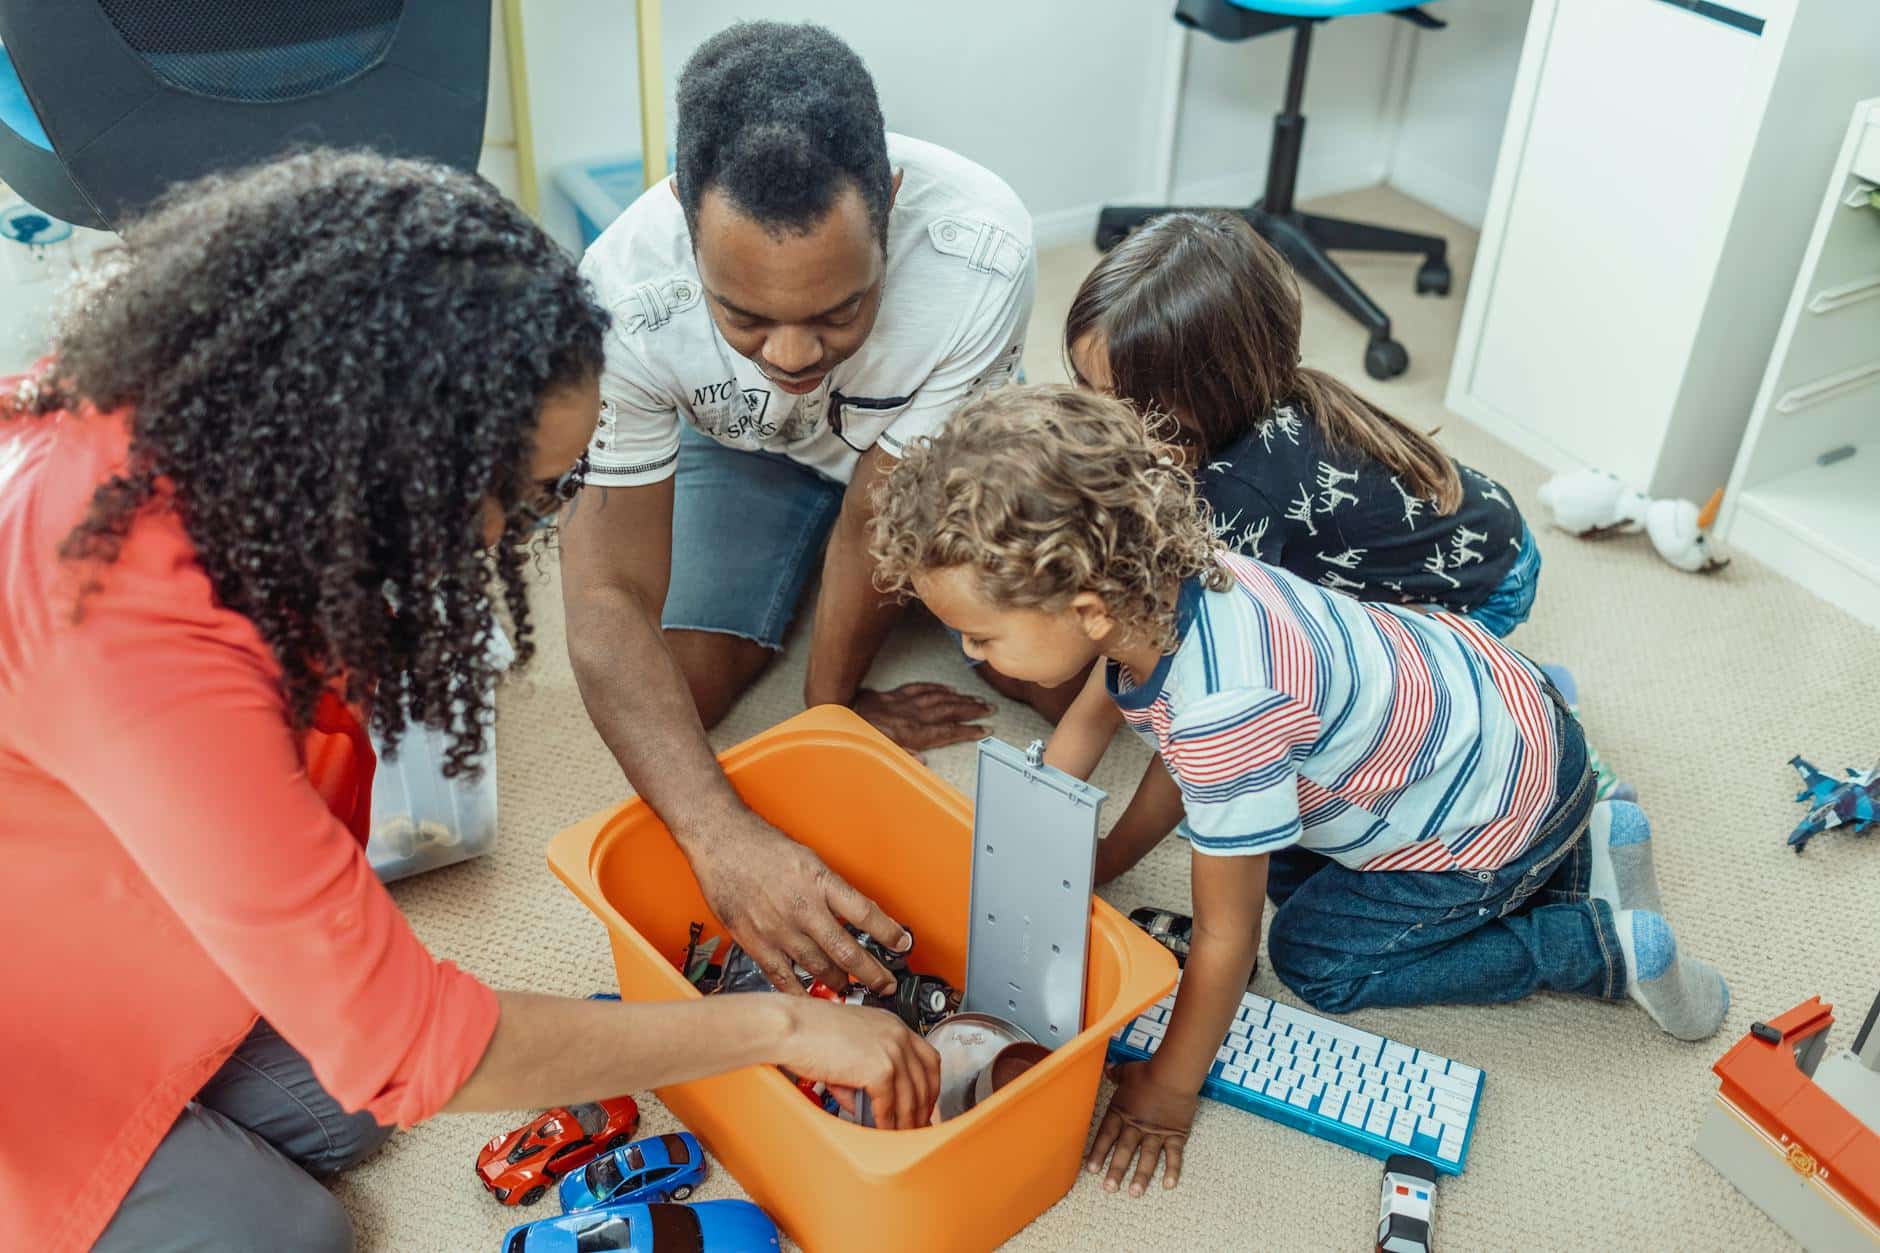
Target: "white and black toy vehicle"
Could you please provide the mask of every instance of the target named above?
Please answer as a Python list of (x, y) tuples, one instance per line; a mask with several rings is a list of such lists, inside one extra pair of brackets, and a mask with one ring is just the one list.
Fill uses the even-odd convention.
[(1376, 1253), (1430, 1253), (1436, 1176), (1435, 1167), (1420, 1157), (1396, 1153), (1386, 1160), (1376, 1244)]

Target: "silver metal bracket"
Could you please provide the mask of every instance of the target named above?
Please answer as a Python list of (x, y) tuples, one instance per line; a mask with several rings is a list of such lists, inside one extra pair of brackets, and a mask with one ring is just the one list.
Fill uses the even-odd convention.
[(1043, 763), (1043, 741), (1034, 741), (1024, 752), (990, 737), (979, 744), (967, 968), (963, 1008), (1013, 1021), (1046, 1047), (1056, 1048), (1081, 1030), (1098, 817), (1107, 793)]

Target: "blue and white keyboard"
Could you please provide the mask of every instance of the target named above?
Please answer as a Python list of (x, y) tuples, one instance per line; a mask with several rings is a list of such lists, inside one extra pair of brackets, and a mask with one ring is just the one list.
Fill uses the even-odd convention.
[[(1465, 1167), (1483, 1080), (1480, 1070), (1249, 992), (1245, 997), (1200, 1094), (1379, 1158), (1406, 1152), (1425, 1159), (1443, 1173), (1459, 1175)], [(1128, 1025), (1110, 1042), (1109, 1055), (1117, 1060), (1146, 1060), (1159, 1048), (1174, 1001), (1173, 992)]]

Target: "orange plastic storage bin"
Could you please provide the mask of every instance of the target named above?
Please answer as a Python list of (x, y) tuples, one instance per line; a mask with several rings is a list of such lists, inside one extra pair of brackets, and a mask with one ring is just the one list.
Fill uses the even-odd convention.
[[(957, 1120), (918, 1130), (882, 1131), (846, 1123), (811, 1105), (775, 1067), (761, 1066), (659, 1090), (658, 1095), (791, 1237), (808, 1250), (990, 1249), (1012, 1235), (1066, 1193), (1078, 1174), (1109, 1036), (1174, 985), (1176, 967), (1170, 954), (1094, 897), (1083, 1029), (1033, 1069)], [(972, 832), (971, 803), (845, 708), (813, 709), (727, 752), (721, 759), (730, 781), (755, 812), (817, 851), (829, 865), (915, 932), (917, 966), (964, 986)], [(547, 853), (552, 869), (607, 926), (623, 997), (634, 1001), (698, 996), (675, 968), (694, 920), (719, 933), (681, 851), (652, 811), (636, 798), (556, 835)]]

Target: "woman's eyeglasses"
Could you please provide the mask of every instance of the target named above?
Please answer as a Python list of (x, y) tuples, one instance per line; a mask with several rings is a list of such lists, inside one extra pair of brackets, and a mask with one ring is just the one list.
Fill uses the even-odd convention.
[(518, 513), (530, 530), (539, 530), (553, 525), (561, 510), (569, 504), (581, 490), (590, 466), (588, 455), (584, 451), (572, 467), (552, 483), (539, 484), (536, 492), (518, 505)]

